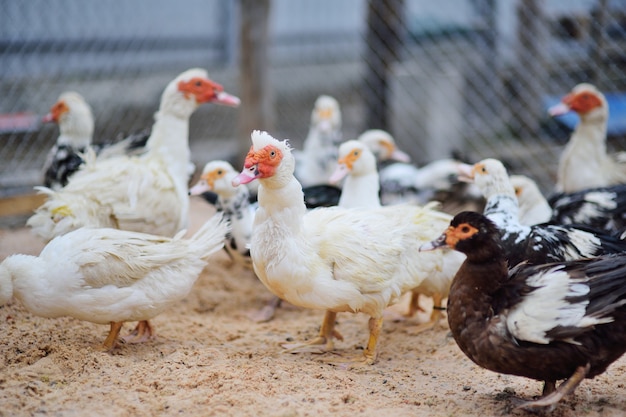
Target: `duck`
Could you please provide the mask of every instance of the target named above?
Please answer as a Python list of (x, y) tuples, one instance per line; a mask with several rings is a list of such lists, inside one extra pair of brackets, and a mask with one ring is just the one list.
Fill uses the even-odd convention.
[(554, 117), (562, 115), (571, 111), (576, 112), (580, 119), (560, 157), (555, 192), (572, 193), (586, 189), (602, 187), (626, 183), (626, 165), (622, 158), (607, 154), (607, 126), (609, 114), (609, 107), (604, 94), (593, 85), (588, 83), (582, 83), (577, 85), (566, 95), (562, 98), (560, 103), (549, 108), (549, 114)]
[(510, 175), (509, 179), (514, 189), (515, 194), (517, 198), (519, 209), (519, 220), (522, 225), (532, 225), (549, 222), (552, 217), (552, 208), (542, 193), (537, 183), (531, 178), (525, 175), (518, 174), (514, 175)]
[(379, 177), (374, 154), (365, 143), (358, 140), (349, 140), (341, 144), (338, 149), (338, 157), (335, 170), (329, 178), (330, 184), (336, 184), (343, 180), (342, 191), (338, 202), (338, 206), (346, 208), (352, 208), (361, 207), (374, 208), (381, 207), (379, 192), (380, 188)]
[(43, 168), (43, 182), (46, 187), (57, 190), (67, 185), (69, 179), (80, 167), (84, 163), (81, 154), (86, 153), (88, 147), (91, 146), (94, 129), (94, 119), (91, 107), (80, 93), (73, 91), (65, 91), (58, 98), (49, 111), (42, 119), (42, 123), (56, 123), (59, 127), (59, 135), (55, 143), (48, 153)]
[(407, 153), (399, 149), (393, 136), (387, 131), (380, 129), (368, 129), (360, 134), (357, 138), (357, 140), (365, 144), (374, 155), (378, 165), (379, 170), (383, 168), (385, 164), (396, 162), (406, 163), (410, 163), (411, 159)]
[(458, 200), (464, 204), (471, 199), (480, 199), (481, 195), (472, 185), (456, 181), (457, 165), (460, 161), (455, 158), (449, 158), (433, 161), (420, 168), (412, 163), (409, 155), (397, 147), (394, 137), (387, 131), (380, 129), (370, 129), (362, 133), (357, 139), (366, 144), (376, 157), (379, 175), (380, 187), (380, 200), (383, 205), (387, 205), (405, 202), (411, 202), (422, 205), (434, 199), (441, 201), (443, 206), (448, 206), (454, 210), (452, 200)]
[(334, 170), (337, 157), (338, 147), (342, 140), (342, 117), (340, 105), (336, 98), (329, 95), (320, 95), (315, 101), (311, 115), (309, 131), (303, 143), (303, 151), (295, 153), (297, 159), (296, 176), (304, 187), (323, 185), (328, 185), (328, 179)]
[(549, 200), (545, 198), (534, 181), (530, 178), (513, 174), (510, 178), (514, 186), (520, 208), (520, 222), (530, 225), (548, 222), (556, 224), (577, 224), (586, 226), (615, 235), (621, 235), (626, 228), (626, 184), (620, 184), (612, 186), (588, 189), (572, 193), (558, 193), (551, 196)]
[(46, 200), (26, 222), (36, 234), (48, 241), (55, 237), (84, 226), (117, 228), (171, 237), (186, 226), (188, 214), (188, 176), (190, 157), (188, 141), (189, 117), (201, 104), (210, 102), (230, 106), (238, 106), (239, 99), (224, 92), (223, 87), (210, 79), (205, 69), (193, 68), (180, 74), (169, 83), (162, 94), (160, 107), (144, 153), (138, 156), (123, 155), (99, 160), (93, 152), (87, 154), (83, 167), (72, 176), (66, 186), (57, 191), (44, 187), (35, 187), (38, 191), (46, 196)]
[(198, 181), (189, 190), (189, 196), (197, 196), (207, 192), (211, 192), (216, 194), (214, 205), (217, 211), (222, 213), (231, 226), (230, 232), (226, 237), (224, 248), (231, 260), (246, 267), (251, 268), (252, 264), (250, 257), (249, 243), (252, 232), (252, 225), (256, 209), (255, 205), (251, 204), (249, 199), (250, 193), (248, 187), (235, 187), (231, 185), (232, 180), (238, 173), (229, 162), (221, 160), (214, 160), (205, 165)]
[[(180, 74), (167, 85), (162, 95), (160, 107), (147, 144), (146, 152), (138, 156), (122, 155), (101, 160), (96, 159), (95, 152), (88, 152), (83, 166), (70, 179), (66, 186), (57, 191), (44, 187), (34, 187), (46, 196), (46, 200), (27, 221), (27, 225), (37, 234), (47, 241), (81, 227), (104, 228), (113, 228), (170, 237), (187, 227), (189, 204), (188, 190), (190, 153), (188, 142), (189, 118), (200, 105), (208, 102), (237, 107), (240, 99), (225, 92), (223, 87), (210, 79), (206, 70), (199, 68), (192, 68)], [(137, 339), (142, 340), (151, 325), (146, 321), (140, 321), (135, 331)]]
[(233, 181), (234, 187), (258, 180), (258, 208), (255, 217), (251, 242), (251, 254), (254, 270), (260, 280), (272, 293), (296, 306), (326, 311), (318, 337), (304, 344), (287, 347), (293, 352), (302, 347), (319, 347), (323, 351), (333, 351), (333, 338), (342, 340), (342, 336), (335, 328), (335, 319), (339, 312), (363, 313), (369, 316), (369, 339), (360, 359), (347, 361), (346, 367), (370, 365), (376, 362), (378, 354), (378, 343), (383, 323), (383, 309), (397, 301), (401, 295), (421, 284), (426, 277), (433, 280), (438, 276), (453, 275), (462, 262), (462, 257), (456, 262), (439, 256), (424, 258), (416, 254), (420, 244), (435, 234), (439, 225), (446, 224), (449, 215), (436, 211), (430, 206), (401, 205), (371, 209), (359, 208), (325, 207), (307, 211), (301, 185), (294, 175), (295, 159), (288, 141), (276, 139), (266, 132), (252, 131), (252, 145), (246, 157), (243, 170)]
[[(439, 238), (421, 247), (422, 252), (445, 247), (464, 253), (467, 257), (455, 276), (451, 286), (448, 303), (448, 321), (452, 335), (462, 352), (478, 366), (497, 373), (515, 375), (544, 382), (542, 397), (535, 400), (520, 400), (517, 405), (528, 410), (553, 409), (561, 399), (574, 391), (584, 378), (591, 379), (601, 374), (626, 351), (626, 255), (620, 254), (562, 262), (533, 265), (523, 263), (509, 270), (506, 253), (500, 240), (501, 234), (496, 224), (484, 215), (474, 212), (462, 212), (454, 217), (449, 226)], [(557, 388), (556, 382), (564, 380)]]
[(482, 192), (487, 202), (483, 213), (499, 227), (501, 231), (503, 246), (512, 267), (525, 260), (532, 264), (538, 264), (556, 261), (563, 261), (597, 256), (612, 253), (618, 253), (626, 250), (626, 242), (616, 237), (582, 225), (541, 224), (529, 226), (521, 224), (519, 220), (519, 208), (514, 189), (509, 179), (507, 171), (501, 161), (491, 158), (487, 158), (473, 165), (460, 165), (460, 179), (474, 182)]
[(374, 129), (374, 133), (381, 132), (375, 135), (367, 131), (357, 139), (367, 143), (377, 157), (379, 169), (380, 193), (381, 204), (388, 205), (403, 203), (411, 203), (423, 205), (433, 200), (441, 202), (441, 210), (452, 214), (467, 209), (482, 210), (484, 202), (480, 193), (473, 185), (457, 181), (458, 164), (463, 163), (456, 158), (445, 158), (429, 162), (421, 168), (410, 162), (410, 157), (403, 152), (397, 150), (392, 136), (387, 132)]
[[(345, 179), (342, 188), (342, 192), (338, 206), (345, 208), (377, 208), (381, 207), (379, 192), (379, 181), (376, 158), (368, 145), (359, 139), (344, 142), (339, 147), (339, 158), (337, 162), (337, 168), (329, 180), (333, 184)], [(411, 290), (411, 296), (408, 311), (404, 314), (407, 318), (414, 316), (417, 311), (423, 310), (419, 304), (419, 295), (422, 294), (433, 298), (434, 304), (429, 322), (420, 324), (415, 330), (416, 333), (432, 328), (439, 320), (445, 308), (442, 304), (447, 295), (453, 275), (448, 275), (449, 281), (438, 275), (432, 282), (427, 278), (417, 287)], [(458, 257), (454, 252), (448, 252), (442, 256)]]
[(184, 230), (172, 238), (136, 232), (107, 228), (95, 228), (83, 227), (52, 239), (37, 256), (18, 254), (8, 256), (0, 265), (0, 305), (4, 305), (14, 297), (31, 313), (41, 317), (54, 318), (66, 316), (98, 324), (110, 324), (110, 330), (100, 349), (104, 351), (112, 351), (118, 344), (120, 331), (125, 321), (142, 321), (149, 324), (140, 340), (133, 334), (122, 341), (130, 342), (146, 341), (154, 336), (154, 331), (148, 320), (167, 310), (186, 296), (213, 254), (223, 247), (223, 237), (228, 231), (228, 226), (220, 214), (210, 218), (191, 238), (183, 239)]
[(145, 146), (150, 134), (150, 129), (145, 129), (127, 135), (123, 133), (118, 134), (115, 139), (93, 142), (93, 135), (95, 122), (91, 107), (80, 93), (73, 91), (65, 91), (58, 98), (49, 111), (42, 119), (42, 123), (56, 123), (59, 127), (59, 135), (55, 143), (48, 153), (43, 168), (43, 182), (44, 186), (57, 191), (67, 185), (70, 177), (81, 168), (84, 162), (84, 157), (88, 150), (94, 152), (99, 160), (121, 155), (137, 155), (145, 152)]

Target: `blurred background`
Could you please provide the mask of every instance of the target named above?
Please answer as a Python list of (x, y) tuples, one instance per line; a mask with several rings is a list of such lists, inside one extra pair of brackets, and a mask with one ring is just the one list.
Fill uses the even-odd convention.
[(63, 90), (79, 91), (91, 105), (95, 116), (94, 143), (150, 127), (164, 86), (179, 73), (190, 67), (202, 67), (229, 92), (240, 96), (244, 103), (239, 109), (204, 105), (191, 118), (190, 144), (194, 161), (200, 168), (211, 159), (227, 159), (239, 165), (249, 146), (250, 127), (269, 130), (276, 138), (289, 138), (294, 148), (300, 148), (307, 133), (314, 101), (321, 94), (333, 95), (342, 106), (344, 139), (352, 139), (368, 128), (384, 128), (394, 135), (400, 147), (419, 165), (455, 154), (472, 163), (487, 156), (503, 159), (512, 171), (533, 176), (547, 193), (552, 190), (559, 154), (568, 140), (575, 119), (549, 119), (546, 110), (579, 82), (592, 82), (606, 93), (615, 94), (608, 149), (626, 150), (626, 121), (618, 109), (626, 103), (626, 45), (626, 0), (312, 0), (112, 0), (93, 2), (78, 0), (0, 1), (0, 198), (32, 192), (32, 187), (42, 183), (41, 167), (58, 134), (58, 126), (39, 122)]

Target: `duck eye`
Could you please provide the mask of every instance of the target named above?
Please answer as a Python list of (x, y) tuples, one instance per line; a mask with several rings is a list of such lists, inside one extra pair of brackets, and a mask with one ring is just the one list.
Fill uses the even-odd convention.
[(201, 80), (197, 80), (195, 83), (195, 86), (200, 87), (204, 84), (203, 83)]
[(481, 172), (486, 173), (487, 171), (486, 167), (482, 167), (481, 170)]
[(359, 155), (359, 151), (357, 150), (356, 149), (353, 153), (354, 156), (358, 156)]
[(467, 226), (463, 226), (461, 229), (462, 233), (468, 233), (470, 230), (471, 229)]
[(223, 172), (221, 169), (217, 171), (218, 176), (219, 175), (222, 175), (223, 173)]
[(276, 152), (277, 151), (273, 150), (271, 151), (270, 152), (270, 157), (273, 158), (276, 156)]

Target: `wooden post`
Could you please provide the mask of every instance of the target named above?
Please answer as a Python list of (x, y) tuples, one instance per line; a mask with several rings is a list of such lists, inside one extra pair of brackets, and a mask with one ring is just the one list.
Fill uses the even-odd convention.
[(238, 135), (238, 149), (236, 166), (241, 166), (244, 158), (251, 145), (250, 135), (253, 130), (266, 130), (272, 133), (274, 129), (274, 107), (273, 94), (269, 77), (269, 61), (268, 57), (269, 41), (269, 17), (271, 0), (240, 0), (241, 31), (240, 42), (240, 91), (241, 105), (239, 109)]
[(367, 30), (365, 60), (366, 64), (365, 91), (366, 114), (365, 129), (374, 128), (389, 130), (388, 112), (389, 104), (389, 76), (393, 62), (399, 58), (398, 47), (401, 43), (402, 32), (404, 25), (403, 17), (404, 11), (404, 0), (368, 0)]

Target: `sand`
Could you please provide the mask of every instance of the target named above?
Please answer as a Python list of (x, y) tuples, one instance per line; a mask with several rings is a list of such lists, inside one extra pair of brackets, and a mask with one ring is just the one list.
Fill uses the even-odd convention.
[[(109, 327), (68, 318), (52, 319), (35, 317), (14, 301), (0, 308), (0, 416), (153, 416), (266, 416), (289, 417), (312, 416), (467, 416), (533, 415), (513, 408), (512, 395), (528, 398), (541, 394), (542, 383), (524, 378), (497, 374), (477, 367), (458, 349), (443, 320), (438, 328), (418, 334), (413, 331), (417, 324), (427, 320), (428, 311), (405, 321), (386, 319), (379, 345), (379, 362), (364, 369), (345, 370), (327, 362), (360, 355), (367, 339), (367, 317), (359, 314), (338, 314), (337, 327), (345, 341), (337, 341), (333, 353), (285, 353), (280, 344), (316, 337), (324, 313), (283, 304), (269, 323), (255, 323), (248, 318), (248, 312), (262, 308), (272, 297), (251, 271), (234, 264), (220, 251), (200, 276), (192, 292), (179, 305), (152, 320), (157, 333), (153, 340), (142, 344), (126, 344), (107, 354), (96, 350), (106, 336)], [(626, 359), (622, 358), (595, 380), (585, 380), (574, 394), (561, 402), (551, 414), (555, 416), (626, 416)], [(44, 244), (26, 229), (0, 229), (0, 260), (13, 253), (38, 254)], [(204, 202), (197, 200), (192, 203), (191, 232), (212, 213)], [(407, 303), (394, 306), (395, 314), (404, 311)], [(126, 323), (123, 333), (130, 331), (136, 323)]]

